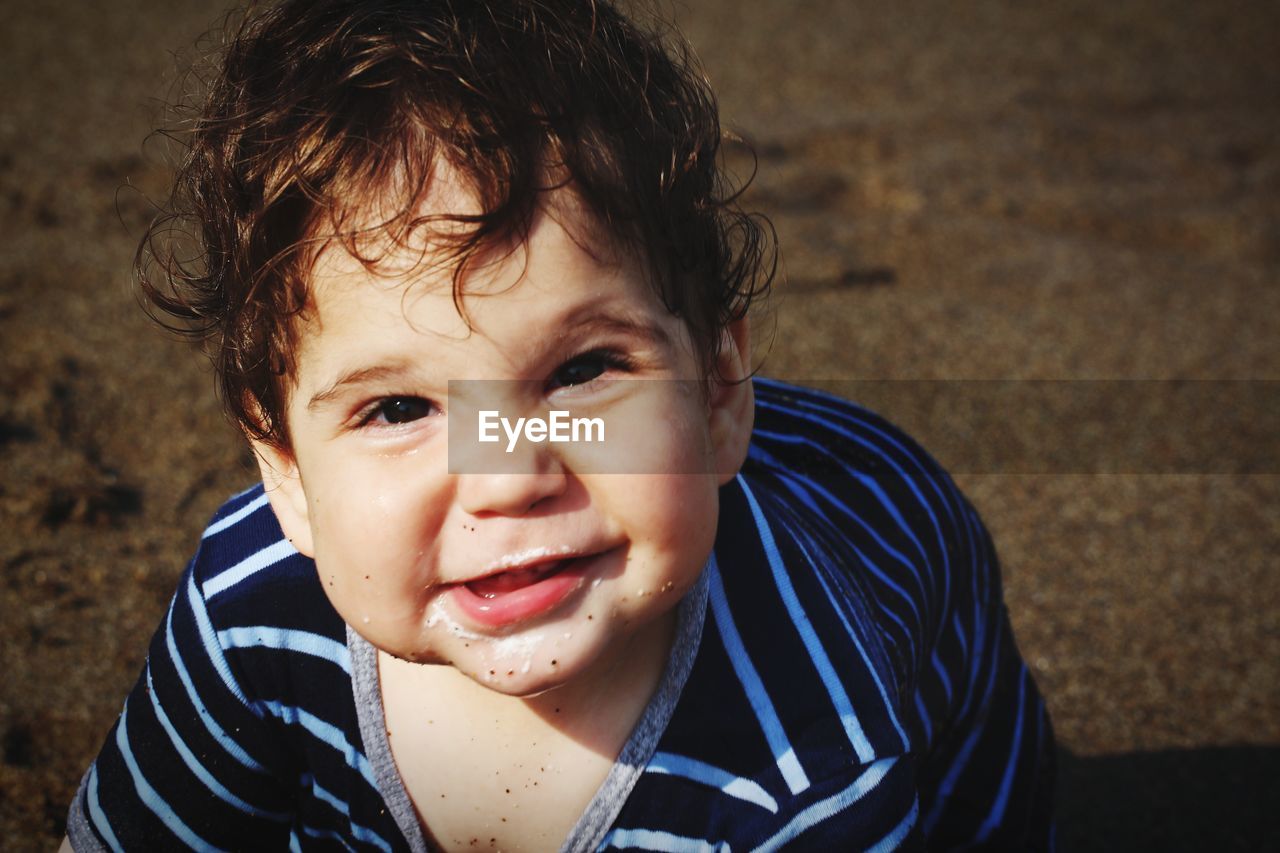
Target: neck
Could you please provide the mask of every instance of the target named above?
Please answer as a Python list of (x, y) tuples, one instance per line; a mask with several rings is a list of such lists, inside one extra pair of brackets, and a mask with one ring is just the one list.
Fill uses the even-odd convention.
[(639, 718), (662, 679), (674, 640), (678, 608), (673, 609), (629, 635), (615, 640), (588, 669), (568, 683), (534, 696), (518, 699), (528, 711), (554, 724), (561, 719), (571, 727), (590, 726), (623, 717), (629, 721), (628, 731)]
[(511, 696), (489, 689), (449, 666), (415, 664), (397, 660), (382, 652), (378, 653), (383, 674), (393, 670), (417, 685), (420, 697), (449, 698), (447, 703), (471, 725), (500, 732), (512, 742), (537, 742), (548, 726), (584, 747), (612, 761), (644, 711), (663, 676), (674, 639), (678, 607), (632, 633), (615, 639), (591, 665), (569, 682), (533, 696)]

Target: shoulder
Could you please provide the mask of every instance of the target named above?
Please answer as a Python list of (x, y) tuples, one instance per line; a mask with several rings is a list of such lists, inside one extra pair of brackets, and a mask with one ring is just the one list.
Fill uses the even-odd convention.
[(321, 589), (313, 561), (298, 552), (285, 537), (268, 502), (263, 486), (258, 484), (228, 500), (213, 516), (203, 533), (191, 567), (190, 582), (212, 619), (221, 629), (255, 625), (311, 631), (345, 643), (345, 628)]
[[(862, 406), (817, 392), (757, 379), (758, 415), (747, 465), (721, 492), (721, 509), (714, 553), (708, 565), (708, 617), (693, 668), (658, 748), (607, 842), (622, 848), (661, 829), (679, 842), (732, 840), (734, 846), (872, 847), (916, 844), (936, 821), (940, 781), (951, 759), (938, 760), (940, 744), (968, 751), (975, 720), (988, 713), (995, 652), (1017, 664), (1009, 644), (996, 641), (1004, 626), (995, 553), (977, 515), (939, 464), (904, 432)], [(997, 680), (1005, 687), (1022, 683), (1005, 669)]]
[(765, 380), (757, 380), (757, 420), (743, 477), (758, 483), (776, 504), (793, 507), (808, 517), (834, 525), (864, 554), (880, 552), (875, 565), (911, 563), (916, 572), (937, 575), (950, 569), (949, 555), (969, 543), (977, 517), (947, 472), (912, 437), (880, 415), (853, 402), (817, 391)]
[(756, 415), (751, 462), (761, 470), (775, 469), (798, 476), (872, 478), (891, 484), (895, 479), (914, 482), (924, 480), (938, 490), (954, 490), (954, 486), (945, 471), (911, 436), (877, 413), (854, 402), (817, 390), (759, 378), (755, 379)]
[[(759, 412), (746, 467), (723, 490), (715, 546), (708, 568), (708, 620), (699, 652), (665, 745), (673, 754), (690, 757), (775, 792), (779, 783), (792, 794), (819, 780), (843, 778), (851, 769), (910, 752), (911, 700), (933, 588), (932, 571), (944, 561), (922, 518), (937, 509), (943, 474), (915, 443), (876, 415), (845, 401), (779, 383), (755, 380)], [(724, 734), (725, 749), (715, 748), (705, 737), (713, 729)]]
[(757, 423), (741, 480), (760, 495), (759, 504), (768, 504), (780, 524), (798, 530), (836, 550), (843, 563), (874, 579), (911, 582), (895, 594), (925, 606), (947, 604), (948, 580), (973, 570), (963, 559), (985, 547), (986, 533), (976, 512), (938, 462), (910, 436), (883, 417), (854, 403), (818, 391), (757, 379)]
[(232, 498), (214, 515), (152, 641), (145, 668), (88, 776), (72, 813), (73, 842), (118, 839), (124, 849), (168, 849), (179, 840), (194, 848), (243, 849), (287, 845), (290, 825), (299, 814), (316, 833), (397, 839), (362, 746), (344, 625), (325, 597), (312, 563), (286, 542), (259, 485)]
[[(758, 379), (758, 417), (748, 461), (736, 485), (743, 495), (741, 511), (723, 514), (730, 525), (742, 531), (735, 538), (750, 540), (752, 530), (767, 528), (794, 584), (815, 586), (803, 603), (825, 644), (839, 644), (846, 624), (862, 643), (896, 706), (907, 705), (903, 718), (915, 717), (911, 704), (925, 669), (941, 669), (944, 678), (960, 679), (967, 660), (967, 645), (984, 613), (1000, 600), (996, 555), (980, 519), (943, 468), (907, 434), (872, 411), (828, 394)], [(730, 491), (725, 497), (731, 509), (736, 499)]]
[(757, 422), (742, 480), (764, 495), (763, 499), (788, 526), (821, 529), (857, 552), (857, 563), (874, 574), (881, 569), (893, 575), (904, 569), (921, 581), (942, 580), (955, 570), (953, 556), (973, 545), (978, 517), (945, 470), (910, 436), (879, 415), (852, 402), (816, 391), (757, 379)]
[(307, 694), (309, 703), (328, 703), (324, 693), (338, 686), (344, 699), (348, 696), (351, 667), (345, 624), (325, 596), (313, 560), (299, 553), (284, 536), (262, 486), (258, 484), (228, 500), (210, 519), (177, 599), (189, 608), (202, 642), (232, 690), (242, 690), (244, 701), (268, 708), (285, 699), (295, 701)]

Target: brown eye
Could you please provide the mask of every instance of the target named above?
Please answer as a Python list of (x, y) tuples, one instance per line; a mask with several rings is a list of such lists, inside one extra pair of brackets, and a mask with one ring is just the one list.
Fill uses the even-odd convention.
[(371, 420), (379, 421), (389, 424), (401, 424), (411, 422), (429, 416), (432, 412), (433, 406), (430, 401), (415, 397), (392, 397), (381, 401), (371, 414)]
[(601, 375), (608, 367), (603, 357), (596, 355), (590, 354), (572, 360), (563, 365), (553, 374), (552, 381), (553, 385), (560, 387), (567, 387), (585, 383)]
[(628, 371), (631, 365), (628, 359), (611, 351), (600, 350), (588, 352), (573, 358), (563, 364), (552, 374), (549, 384), (552, 388), (571, 387), (588, 383), (611, 370)]

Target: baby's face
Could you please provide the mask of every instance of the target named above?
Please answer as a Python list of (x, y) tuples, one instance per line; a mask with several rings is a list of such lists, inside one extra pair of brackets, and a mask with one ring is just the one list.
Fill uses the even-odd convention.
[[(385, 268), (375, 275), (337, 247), (321, 255), (313, 279), (314, 310), (304, 322), (287, 416), (293, 449), (286, 455), (259, 446), (273, 506), (294, 546), (315, 559), (323, 586), (340, 616), (374, 645), (402, 659), (451, 665), (475, 680), (502, 692), (523, 696), (567, 682), (639, 629), (669, 614), (696, 580), (712, 547), (718, 511), (717, 489), (741, 464), (750, 428), (750, 384), (703, 388), (687, 330), (655, 297), (638, 262), (594, 245), (588, 221), (561, 190), (535, 221), (528, 242), (507, 256), (491, 259), (466, 277), (465, 321), (453, 303), (449, 268), (431, 269), (416, 256), (404, 260), (405, 277)], [(505, 431), (484, 464), (449, 467), (450, 430), (478, 429), (471, 413), (492, 409), (510, 420), (560, 409), (603, 415), (606, 443), (518, 441), (510, 454)], [(738, 329), (725, 358), (730, 375), (745, 369), (745, 329)]]

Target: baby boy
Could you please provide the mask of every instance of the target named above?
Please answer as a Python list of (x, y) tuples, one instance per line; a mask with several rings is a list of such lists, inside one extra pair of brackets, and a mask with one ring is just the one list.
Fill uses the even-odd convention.
[[(210, 348), (226, 404), (259, 458), (264, 483), (233, 498), (215, 515), (152, 643), (145, 669), (71, 807), (68, 842), (76, 849), (847, 850), (977, 845), (1029, 850), (1051, 846), (1052, 737), (1041, 700), (1017, 652), (1004, 612), (994, 551), (978, 517), (927, 455), (877, 416), (834, 398), (752, 377), (747, 312), (773, 276), (765, 229), (735, 207), (717, 167), (720, 132), (713, 99), (684, 49), (591, 0), (418, 1), (296, 0), (252, 13), (235, 31), (190, 137), (173, 216), (195, 225), (203, 251), (193, 264), (162, 242), (172, 223), (158, 223), (142, 252), (141, 281), (153, 303)], [(598, 429), (547, 436), (565, 412)], [(486, 417), (508, 430), (495, 445), (482, 439)]]

